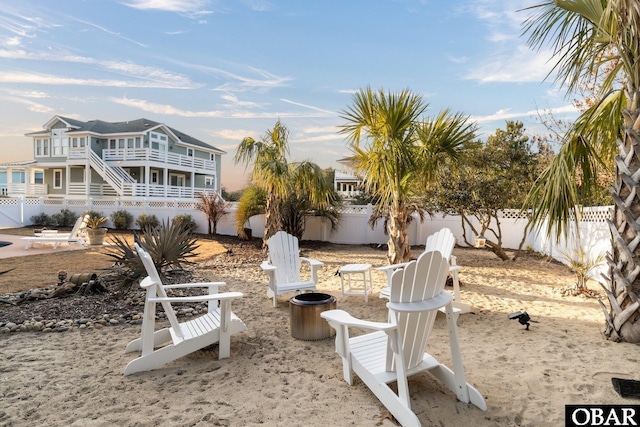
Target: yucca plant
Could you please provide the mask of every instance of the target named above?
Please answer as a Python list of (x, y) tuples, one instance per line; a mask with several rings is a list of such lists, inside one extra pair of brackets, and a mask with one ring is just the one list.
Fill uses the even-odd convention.
[(108, 217), (89, 217), (86, 222), (86, 223), (85, 227), (89, 229), (98, 229), (108, 221)]
[[(188, 259), (196, 256), (195, 251), (199, 246), (195, 237), (177, 221), (170, 224), (163, 222), (158, 228), (145, 228), (141, 234), (134, 234), (134, 241), (143, 247), (150, 255), (159, 273), (164, 278), (169, 271), (183, 270), (183, 264), (192, 264)], [(146, 271), (133, 246), (123, 237), (115, 235), (111, 237), (111, 244), (106, 250), (105, 254), (116, 261), (110, 269), (117, 275), (114, 281), (117, 291), (129, 291), (132, 285), (136, 284), (146, 276)]]
[(571, 272), (576, 276), (577, 280), (574, 290), (576, 294), (581, 293), (589, 293), (586, 284), (587, 280), (591, 278), (592, 271), (598, 266), (605, 261), (606, 257), (602, 254), (592, 258), (581, 248), (571, 253), (561, 252), (566, 259)]

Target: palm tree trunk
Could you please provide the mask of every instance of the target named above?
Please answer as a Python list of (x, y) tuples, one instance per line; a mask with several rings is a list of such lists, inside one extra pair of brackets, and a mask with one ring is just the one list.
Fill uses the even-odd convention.
[(616, 159), (616, 181), (612, 194), (614, 201), (614, 218), (609, 223), (612, 239), (613, 256), (609, 258), (609, 284), (605, 288), (610, 304), (608, 312), (603, 305), (607, 322), (604, 333), (611, 340), (621, 340), (633, 343), (640, 343), (640, 301), (638, 297), (640, 293), (640, 195), (637, 191), (640, 187), (638, 176), (640, 172), (640, 110), (638, 103), (640, 92), (635, 90), (631, 108), (625, 111), (625, 128), (624, 141), (619, 141), (619, 153)]
[(387, 256), (390, 264), (394, 264), (409, 261), (411, 249), (409, 242), (407, 231), (406, 232), (409, 221), (409, 214), (403, 203), (400, 203), (398, 207), (391, 207), (389, 214), (389, 219), (387, 228), (389, 237), (388, 244), (388, 252)]
[(278, 231), (281, 229), (280, 217), (279, 208), (279, 198), (272, 194), (268, 194), (266, 199), (265, 216), (265, 220), (263, 242), (263, 248), (267, 248), (267, 240)]

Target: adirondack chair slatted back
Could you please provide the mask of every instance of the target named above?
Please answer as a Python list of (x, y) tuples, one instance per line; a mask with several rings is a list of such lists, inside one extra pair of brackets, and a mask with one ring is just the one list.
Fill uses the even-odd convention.
[[(161, 278), (149, 253), (144, 250), (136, 242), (134, 245), (139, 256), (148, 274), (148, 278), (143, 280), (139, 286), (146, 288), (147, 296), (145, 306), (145, 319), (147, 315), (147, 309), (152, 310), (148, 315), (155, 315), (155, 303), (149, 302), (149, 298), (156, 298), (154, 297), (166, 298), (167, 294), (162, 284)], [(170, 303), (162, 301), (161, 303), (168, 319), (177, 337), (182, 337), (184, 336), (174, 310)]]
[(425, 252), (436, 250), (440, 251), (443, 257), (449, 260), (451, 257), (455, 244), (455, 237), (449, 228), (444, 228), (429, 236), (428, 237), (425, 246)]
[(77, 218), (77, 219), (69, 235), (70, 238), (73, 239), (79, 238), (81, 234), (84, 230), (86, 226), (87, 222), (89, 218), (89, 214)]
[[(392, 276), (390, 302), (409, 303), (423, 301), (434, 297), (443, 292), (449, 269), (449, 265), (447, 259), (443, 257), (439, 251), (422, 252), (417, 261), (412, 261), (403, 269), (396, 270)], [(426, 347), (436, 316), (437, 310), (429, 311), (405, 312), (391, 312), (390, 316), (395, 316), (401, 338), (406, 369), (411, 369), (417, 365), (423, 360)], [(393, 353), (389, 345), (387, 353), (387, 371), (395, 371), (395, 365), (393, 359)]]
[(276, 282), (280, 284), (296, 283), (300, 281), (300, 263), (298, 239), (294, 236), (290, 235), (283, 231), (279, 231), (268, 239), (269, 257), (271, 264), (277, 267), (276, 274)]

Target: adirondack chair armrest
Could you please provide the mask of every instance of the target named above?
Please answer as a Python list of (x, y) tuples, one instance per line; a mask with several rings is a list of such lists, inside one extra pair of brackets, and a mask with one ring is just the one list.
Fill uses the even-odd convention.
[(409, 263), (405, 262), (404, 263), (400, 263), (388, 265), (387, 266), (377, 267), (376, 269), (380, 271), (384, 271), (391, 270), (393, 271), (399, 268), (403, 268)]
[(315, 283), (319, 282), (318, 281), (318, 275), (317, 273), (319, 268), (324, 265), (324, 263), (320, 261), (313, 259), (305, 257), (301, 257), (299, 258), (301, 262), (306, 262), (310, 265), (311, 280)]
[(376, 268), (377, 270), (385, 272), (387, 277), (387, 281), (390, 286), (392, 273), (400, 268), (404, 268), (408, 263), (406, 261), (405, 263), (401, 263), (393, 264)]
[(388, 302), (387, 307), (391, 310), (397, 312), (415, 312), (435, 310), (440, 308), (446, 305), (452, 301), (453, 297), (450, 292), (441, 292), (440, 294), (432, 298), (426, 300), (415, 302), (404, 302), (400, 303), (394, 302)]
[(206, 302), (212, 300), (228, 300), (243, 297), (243, 294), (239, 292), (227, 292), (223, 293), (219, 293), (203, 295), (180, 297), (149, 297), (148, 300), (150, 302), (167, 302), (171, 303), (176, 302)]
[(332, 322), (349, 327), (358, 327), (381, 331), (389, 331), (397, 328), (397, 326), (390, 323), (382, 322), (375, 322), (362, 320), (354, 317), (345, 311), (343, 310), (329, 310), (320, 313), (321, 317), (330, 322)]
[(300, 257), (299, 259), (302, 261), (307, 262), (312, 266), (320, 266), (324, 265), (324, 263), (320, 261), (313, 259), (305, 257)]
[(219, 286), (226, 286), (226, 282), (199, 282), (197, 283), (190, 283), (176, 284), (162, 285), (166, 289), (189, 288), (201, 287), (204, 288), (208, 288), (209, 294), (214, 294), (218, 293)]
[(162, 286), (166, 289), (177, 288), (186, 288), (199, 287), (222, 286), (226, 286), (226, 282), (196, 282), (198, 283), (194, 283), (172, 284), (164, 285)]
[(277, 267), (270, 264), (271, 263), (267, 260), (265, 261), (263, 261), (260, 266), (262, 270), (263, 270), (268, 274), (277, 269)]

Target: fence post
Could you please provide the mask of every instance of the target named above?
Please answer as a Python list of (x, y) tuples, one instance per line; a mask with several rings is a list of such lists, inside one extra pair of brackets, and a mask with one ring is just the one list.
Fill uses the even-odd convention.
[(371, 244), (373, 240), (373, 234), (374, 230), (370, 227), (368, 225), (368, 220), (371, 216), (373, 211), (373, 207), (370, 203), (366, 205), (365, 218), (366, 240), (366, 244)]
[(24, 213), (25, 198), (24, 196), (20, 196), (19, 198), (20, 214), (20, 222), (21, 226), (25, 226)]

